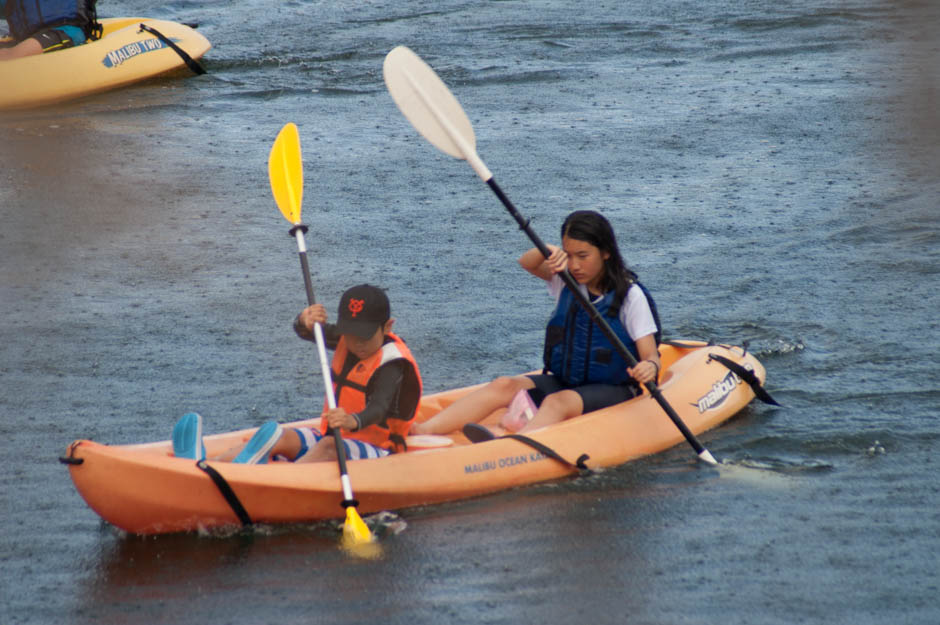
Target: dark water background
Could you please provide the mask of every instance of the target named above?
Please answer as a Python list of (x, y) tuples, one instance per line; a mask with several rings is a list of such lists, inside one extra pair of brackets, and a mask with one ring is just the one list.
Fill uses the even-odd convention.
[[(158, 7), (137, 0), (100, 2), (101, 16), (144, 15), (197, 23), (212, 43), (205, 77), (159, 80), (59, 107), (0, 117), (0, 448), (8, 466), (0, 481), (0, 623), (411, 623), (864, 624), (940, 622), (940, 579), (938, 307), (940, 172), (940, 8), (931, 1), (854, 1), (472, 2), (180, 1)], [(342, 554), (331, 526), (261, 529), (251, 535), (131, 538), (102, 523), (77, 495), (57, 458), (74, 438), (125, 443), (167, 438), (177, 416), (197, 409), (211, 432), (310, 415), (322, 401), (314, 351), (294, 337), (289, 324), (305, 300), (294, 244), (270, 196), (266, 166), (269, 147), (284, 122), (299, 124), (305, 163), (304, 215), (317, 295), (332, 307), (345, 287), (365, 280), (389, 287), (398, 329), (421, 360), (427, 389), (439, 390), (537, 366), (547, 296), (514, 262), (528, 242), (468, 166), (436, 152), (402, 118), (381, 81), (383, 55), (401, 43), (421, 54), (451, 86), (475, 126), (480, 156), (542, 237), (553, 242), (562, 217), (574, 208), (598, 207), (614, 221), (627, 259), (655, 293), (670, 336), (749, 342), (768, 368), (770, 390), (786, 407), (753, 406), (701, 440), (730, 467), (703, 467), (685, 445), (601, 474), (401, 514), (404, 531), (384, 537), (384, 559), (365, 563)]]

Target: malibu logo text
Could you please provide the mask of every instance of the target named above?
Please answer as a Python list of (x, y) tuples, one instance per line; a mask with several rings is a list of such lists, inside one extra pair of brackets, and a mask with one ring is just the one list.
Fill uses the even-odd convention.
[(159, 50), (167, 46), (159, 39), (149, 38), (127, 44), (120, 48), (110, 51), (102, 60), (103, 65), (110, 68), (119, 66), (130, 59), (145, 53)]
[(723, 403), (727, 398), (742, 381), (740, 377), (733, 372), (729, 371), (727, 375), (721, 380), (715, 382), (709, 392), (699, 398), (695, 404), (700, 414), (708, 410), (716, 407)]

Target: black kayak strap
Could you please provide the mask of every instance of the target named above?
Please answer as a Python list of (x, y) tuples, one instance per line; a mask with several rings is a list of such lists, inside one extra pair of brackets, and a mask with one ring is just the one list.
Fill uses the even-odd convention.
[(763, 387), (753, 371), (747, 369), (741, 365), (725, 357), (715, 354), (709, 354), (709, 361), (714, 360), (723, 365), (751, 386), (757, 398), (766, 403), (773, 405), (780, 406), (778, 402), (772, 398), (768, 392)]
[(209, 476), (236, 515), (244, 526), (252, 525), (252, 520), (236, 495), (230, 486), (221, 474), (203, 460), (199, 460), (195, 465)]
[(553, 459), (569, 467), (578, 469), (583, 473), (592, 471), (585, 464), (589, 457), (587, 454), (583, 454), (573, 463), (568, 461), (555, 451), (549, 447), (529, 437), (519, 434), (508, 434), (499, 438), (510, 438), (523, 443), (537, 450), (545, 456)]
[(188, 67), (197, 75), (205, 74), (206, 70), (195, 60), (177, 45), (159, 31), (141, 22), (139, 30), (148, 32), (154, 35), (166, 45), (176, 52)]

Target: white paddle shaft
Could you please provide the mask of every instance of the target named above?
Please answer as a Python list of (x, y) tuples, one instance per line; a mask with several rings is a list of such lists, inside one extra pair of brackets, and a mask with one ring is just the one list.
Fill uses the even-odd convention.
[[(336, 409), (336, 403), (334, 391), (331, 379), (331, 372), (326, 352), (325, 341), (321, 325), (315, 322), (313, 330), (316, 342), (317, 349), (328, 405), (330, 409)], [(294, 232), (298, 247), (299, 254), (303, 257), (307, 252), (303, 230), (297, 227)]]
[(326, 382), (325, 387), (325, 391), (329, 408), (336, 409), (336, 403), (334, 391), (331, 379), (331, 372), (327, 358), (322, 328), (319, 323), (314, 323), (314, 332), (316, 339), (317, 348), (323, 377)]

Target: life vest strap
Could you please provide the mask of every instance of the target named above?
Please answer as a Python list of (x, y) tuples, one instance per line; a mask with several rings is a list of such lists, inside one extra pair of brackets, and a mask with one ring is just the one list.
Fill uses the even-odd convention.
[(405, 437), (400, 434), (396, 433), (392, 433), (389, 435), (389, 439), (393, 445), (393, 452), (395, 453), (408, 452), (408, 447), (407, 442)]

